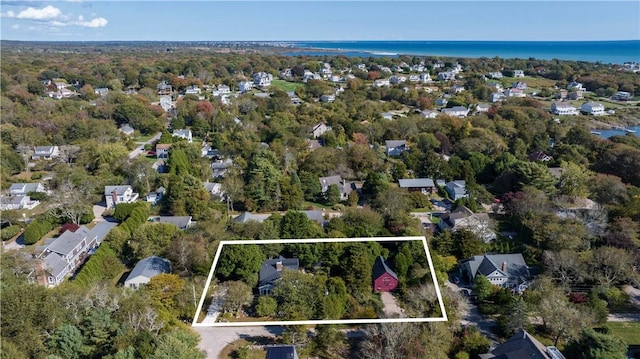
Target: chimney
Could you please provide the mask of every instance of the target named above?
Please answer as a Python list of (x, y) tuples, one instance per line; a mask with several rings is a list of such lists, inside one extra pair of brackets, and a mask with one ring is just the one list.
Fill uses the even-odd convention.
[(506, 272), (507, 268), (507, 263), (505, 260), (502, 264), (502, 271), (505, 272)]
[(117, 190), (115, 189), (111, 192), (113, 204), (114, 208), (115, 207), (117, 203), (117, 198), (118, 198), (117, 194)]
[(283, 270), (283, 268), (282, 261), (280, 260), (276, 262), (276, 270), (279, 272)]

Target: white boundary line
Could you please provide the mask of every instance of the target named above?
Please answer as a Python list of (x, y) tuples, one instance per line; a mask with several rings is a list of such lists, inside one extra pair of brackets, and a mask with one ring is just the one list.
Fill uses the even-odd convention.
[[(432, 259), (424, 236), (415, 236), (411, 237), (374, 237), (352, 238), (330, 238), (308, 239), (288, 239), (266, 240), (229, 240), (221, 241), (219, 245), (196, 312), (192, 324), (193, 327), (231, 327), (264, 326), (301, 325), (330, 324), (360, 324), (393, 323), (434, 322), (448, 321), (448, 319), (438, 282), (436, 277)], [(350, 242), (389, 242), (418, 241), (422, 241), (428, 261), (431, 274), (441, 311), (443, 317), (417, 318), (388, 318), (333, 320), (280, 321), (244, 322), (218, 322), (209, 324), (197, 323), (197, 320), (201, 313), (214, 272), (222, 250), (223, 246), (227, 244), (252, 244), (307, 243)]]

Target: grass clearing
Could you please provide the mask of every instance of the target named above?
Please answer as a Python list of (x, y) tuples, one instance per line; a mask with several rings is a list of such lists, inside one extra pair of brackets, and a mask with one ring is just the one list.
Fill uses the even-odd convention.
[(628, 345), (640, 345), (640, 322), (607, 322), (606, 325), (610, 330), (611, 334), (619, 337), (625, 340)]
[[(244, 339), (238, 339), (225, 347), (220, 353), (219, 358), (224, 359), (230, 359), (242, 357), (248, 359), (264, 359), (266, 355), (266, 350), (262, 349), (252, 348), (249, 347), (256, 344), (251, 342)], [(239, 352), (245, 351), (246, 356), (241, 356)]]
[(271, 83), (272, 88), (273, 87), (278, 88), (286, 92), (293, 91), (295, 91), (297, 88), (305, 86), (301, 83), (290, 82), (278, 79), (274, 79)]

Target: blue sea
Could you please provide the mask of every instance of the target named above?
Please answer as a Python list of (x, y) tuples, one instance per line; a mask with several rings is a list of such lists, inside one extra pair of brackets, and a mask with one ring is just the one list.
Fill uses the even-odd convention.
[(285, 52), (289, 55), (332, 55), (337, 51), (344, 55), (353, 57), (388, 56), (408, 55), (474, 58), (484, 57), (516, 58), (526, 59), (531, 58), (549, 60), (553, 59), (620, 64), (627, 62), (640, 62), (640, 40), (630, 40), (626, 41), (324, 41), (292, 42), (292, 45), (302, 50)]

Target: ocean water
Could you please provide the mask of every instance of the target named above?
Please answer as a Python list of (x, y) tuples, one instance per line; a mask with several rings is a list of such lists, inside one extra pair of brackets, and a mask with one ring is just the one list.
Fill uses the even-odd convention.
[(286, 52), (290, 55), (314, 55), (335, 54), (335, 50), (347, 56), (357, 56), (361, 57), (411, 55), (477, 58), (481, 57), (520, 58), (526, 59), (531, 58), (549, 60), (554, 59), (621, 64), (625, 62), (640, 62), (640, 40), (630, 40), (628, 41), (323, 41), (293, 42), (293, 45), (304, 50)]
[[(598, 132), (600, 137), (605, 138), (609, 138), (613, 136), (623, 136), (625, 135), (629, 132), (624, 130), (618, 129), (598, 129), (593, 131)], [(633, 132), (636, 136), (640, 136), (640, 125), (636, 126), (629, 127), (626, 129), (633, 131)]]

